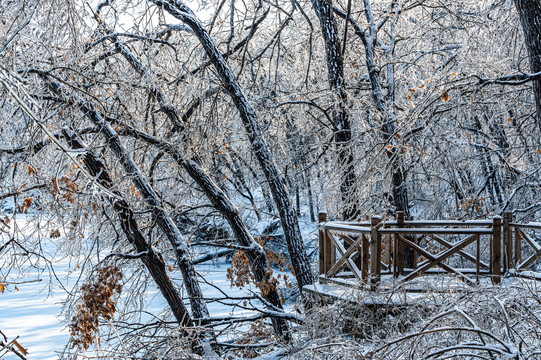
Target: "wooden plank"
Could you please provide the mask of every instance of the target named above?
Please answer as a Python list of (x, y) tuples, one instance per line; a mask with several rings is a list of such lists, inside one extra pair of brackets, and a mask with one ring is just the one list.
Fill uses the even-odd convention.
[(416, 277), (424, 272), (428, 269), (435, 266), (454, 254), (474, 241), (476, 237), (473, 234), (451, 248), (439, 254), (435, 258), (435, 260), (430, 261), (417, 269), (402, 279), (402, 282), (405, 282)]
[(509, 225), (514, 226), (515, 226), (523, 228), (538, 229), (540, 229), (541, 231), (541, 223), (537, 222), (530, 222), (525, 224), (517, 223), (512, 223)]
[[(481, 219), (479, 220), (405, 220), (403, 224), (407, 227), (424, 226), (491, 226), (493, 221), (485, 219), (486, 220)], [(355, 222), (349, 221), (331, 221), (332, 224), (352, 226), (359, 227), (369, 227), (371, 222), (367, 221)], [(382, 226), (386, 227), (397, 226), (397, 220), (389, 220), (382, 222)], [(537, 223), (531, 223), (533, 227)], [(540, 228), (541, 228), (541, 223), (538, 223)]]
[(521, 229), (519, 228), (516, 229), (520, 232), (520, 234), (522, 239), (526, 240), (527, 243), (533, 248), (535, 252), (537, 252), (541, 251), (541, 246), (537, 244), (537, 242), (533, 239)]
[(370, 233), (370, 228), (368, 227), (362, 227), (358, 226), (350, 225), (339, 224), (331, 222), (329, 222), (325, 224), (325, 228), (328, 230), (339, 231), (346, 233)]
[(383, 234), (449, 234), (447, 235), (456, 234), (492, 234), (493, 230), (486, 228), (455, 228), (457, 229), (449, 228), (405, 228), (401, 229), (397, 228), (383, 228), (378, 231)]
[[(418, 254), (417, 250), (414, 250), (413, 253), (413, 268), (416, 269), (417, 269), (418, 265)], [(415, 234), (413, 236), (413, 243), (418, 244), (418, 236), (419, 235)]]
[(371, 220), (370, 258), (371, 276), (371, 283), (374, 284), (379, 283), (381, 279), (381, 236), (378, 231), (381, 224), (381, 217), (372, 217)]
[[(489, 265), (484, 262), (480, 262), (479, 255), (475, 257), (467, 252), (465, 251), (460, 251), (456, 253), (465, 258), (475, 264), (479, 259), (479, 264), (486, 269), (488, 269)], [(456, 244), (452, 243), (451, 243), (433, 234), (429, 234), (431, 235), (427, 235), (430, 237), (442, 245), (443, 245), (448, 248), (450, 248)]]
[(324, 257), (324, 273), (328, 273), (326, 272), (331, 268), (335, 261), (333, 247), (331, 239), (330, 241), (329, 232), (325, 230), (325, 236), (326, 242), (325, 240)]
[(384, 259), (384, 263), (388, 266), (390, 266), (391, 262), (391, 238), (390, 234), (385, 234), (384, 237), (384, 246), (385, 250)]
[[(457, 220), (405, 220), (404, 225), (408, 227), (417, 226), (491, 226), (493, 221), (487, 220), (467, 220), (463, 221)], [(385, 225), (390, 225), (391, 222), (385, 222)]]
[(479, 284), (480, 282), (480, 269), (481, 263), (480, 256), (481, 258), (480, 249), (480, 236), (475, 234), (476, 238), (476, 283)]
[(492, 247), (491, 270), (492, 270), (493, 282), (498, 285), (501, 281), (501, 224), (502, 220), (500, 216), (495, 216), (493, 219), (493, 226)]
[(362, 244), (362, 265), (361, 270), (362, 280), (366, 282), (368, 281), (369, 277), (369, 268), (370, 252), (369, 254), (370, 241), (369, 237), (364, 234), (362, 234), (363, 241)]
[(511, 269), (513, 265), (512, 263), (513, 251), (512, 237), (511, 228), (509, 225), (512, 221), (513, 216), (512, 212), (505, 212), (503, 217), (502, 234), (502, 238), (504, 253), (504, 263), (503, 261), (504, 269), (504, 273)]
[(514, 235), (515, 249), (514, 255), (515, 253), (514, 262), (515, 268), (517, 268), (521, 261), (522, 249), (522, 240), (521, 231), (518, 227), (514, 227), (515, 237)]
[[(400, 241), (395, 242), (396, 248), (396, 259), (395, 259), (397, 271), (398, 275), (403, 275), (404, 273), (404, 243)], [(397, 223), (397, 227), (399, 228), (403, 228), (404, 226), (404, 212), (400, 211), (396, 213)], [(399, 233), (394, 233), (397, 234)]]
[(397, 255), (398, 241), (397, 236), (399, 235), (394, 235), (393, 238), (393, 278), (397, 278), (398, 276), (398, 268)]
[(318, 221), (320, 225), (319, 228), (319, 274), (321, 275), (326, 273), (325, 264), (325, 258), (324, 254), (325, 244), (326, 239), (325, 234), (325, 230), (322, 223), (326, 222), (327, 218), (327, 214), (324, 212), (320, 212), (318, 215)]

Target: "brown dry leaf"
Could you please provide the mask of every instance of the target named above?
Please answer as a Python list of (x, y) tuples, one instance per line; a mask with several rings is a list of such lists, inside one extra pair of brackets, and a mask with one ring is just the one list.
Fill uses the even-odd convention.
[(28, 351), (23, 347), (15, 340), (12, 341), (13, 343), (19, 350), (23, 355), (27, 355), (28, 353)]
[(448, 93), (446, 92), (448, 91), (444, 91), (442, 95), (442, 99), (446, 102), (449, 101), (450, 98)]

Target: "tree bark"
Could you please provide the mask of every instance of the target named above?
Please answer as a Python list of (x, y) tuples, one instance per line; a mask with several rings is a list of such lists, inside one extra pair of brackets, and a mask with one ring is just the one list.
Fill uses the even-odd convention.
[(297, 217), (286, 186), (283, 174), (278, 170), (271, 153), (264, 139), (254, 110), (240, 87), (222, 55), (218, 50), (209, 35), (195, 15), (183, 2), (179, 0), (172, 2), (161, 0), (149, 0), (156, 5), (166, 10), (169, 14), (183, 22), (190, 27), (200, 42), (217, 72), (224, 88), (230, 96), (239, 112), (253, 151), (268, 182), (279, 213), (295, 275), (301, 294), (303, 286), (313, 284), (313, 278), (310, 265), (303, 242)]
[(332, 0), (312, 0), (313, 7), (319, 19), (321, 30), (325, 44), (329, 86), (335, 93), (337, 97), (337, 103), (332, 113), (333, 124), (335, 129), (334, 138), (338, 153), (338, 161), (343, 172), (342, 181), (340, 185), (340, 191), (344, 208), (343, 213), (344, 220), (352, 220), (359, 216), (359, 205), (355, 196), (356, 188), (356, 178), (354, 166), (354, 158), (351, 149), (351, 143), (352, 135), (349, 114), (346, 107), (347, 95), (345, 90), (343, 69), (344, 69), (343, 59), (336, 21), (333, 15)]
[[(519, 16), (522, 25), (526, 46), (528, 50), (531, 72), (536, 73), (541, 72), (541, 0), (514, 0)], [(533, 89), (536, 107), (536, 117), (538, 129), (541, 131), (541, 80), (533, 80)]]
[[(138, 225), (133, 212), (128, 204), (118, 191), (114, 190), (114, 183), (106, 168), (105, 163), (93, 152), (86, 145), (70, 128), (64, 128), (62, 132), (69, 145), (72, 149), (86, 149), (82, 156), (83, 163), (91, 175), (95, 177), (96, 181), (105, 188), (115, 195), (115, 197), (109, 196), (109, 200), (113, 205), (113, 209), (119, 218), (122, 229), (128, 240), (134, 247), (137, 253), (145, 253), (141, 260), (148, 270), (167, 302), (172, 312), (179, 324), (185, 327), (189, 327), (193, 326), (192, 319), (180, 295), (167, 274), (162, 255), (149, 246), (143, 234)], [(183, 329), (184, 335), (188, 335)]]
[(156, 219), (158, 226), (169, 241), (174, 249), (178, 264), (183, 276), (184, 283), (189, 297), (194, 318), (201, 319), (209, 318), (209, 313), (201, 291), (186, 242), (174, 222), (163, 208), (157, 195), (137, 166), (122, 143), (116, 131), (102, 118), (100, 114), (87, 104), (74, 96), (69, 96), (65, 94), (60, 84), (52, 80), (48, 75), (41, 73), (40, 76), (45, 82), (49, 89), (58, 96), (65, 99), (69, 103), (76, 107), (91, 121), (99, 128), (101, 133), (104, 137), (113, 153), (119, 158), (121, 164), (126, 172), (128, 177), (131, 178), (134, 184), (147, 204), (152, 210)]

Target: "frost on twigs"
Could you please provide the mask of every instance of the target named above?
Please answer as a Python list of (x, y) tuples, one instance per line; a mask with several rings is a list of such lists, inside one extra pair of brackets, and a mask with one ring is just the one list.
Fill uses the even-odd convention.
[(386, 292), (378, 292), (374, 295), (368, 295), (364, 298), (381, 302), (365, 301), (365, 305), (352, 302), (336, 302), (332, 305), (315, 306), (307, 316), (304, 324), (297, 328), (297, 342), (291, 354), (290, 359), (318, 358), (325, 359), (383, 359), (387, 360), (446, 359), (541, 359), (540, 335), (541, 331), (541, 294), (538, 282), (512, 279), (503, 286), (488, 286), (466, 289), (458, 293), (446, 292), (428, 292), (416, 295), (394, 293), (410, 300), (407, 306), (394, 304), (386, 300)]
[(116, 310), (116, 303), (112, 298), (121, 294), (122, 288), (121, 282), (123, 275), (119, 268), (115, 266), (108, 266), (106, 267), (98, 268), (88, 282), (81, 287), (81, 301), (77, 305), (77, 315), (73, 316), (70, 324), (71, 340), (74, 347), (76, 346), (81, 350), (86, 350), (94, 342), (96, 333), (98, 329), (99, 316), (108, 321), (112, 318)]

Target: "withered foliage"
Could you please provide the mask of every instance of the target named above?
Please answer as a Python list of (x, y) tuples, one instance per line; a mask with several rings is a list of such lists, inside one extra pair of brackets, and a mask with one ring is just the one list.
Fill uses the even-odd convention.
[(116, 310), (116, 303), (112, 298), (121, 294), (122, 286), (120, 283), (123, 277), (121, 270), (115, 266), (109, 266), (98, 268), (88, 282), (81, 287), (82, 292), (80, 301), (77, 305), (77, 315), (73, 316), (70, 325), (71, 340), (73, 347), (77, 346), (81, 350), (86, 350), (94, 342), (96, 333), (99, 325), (98, 323), (99, 317), (109, 321), (113, 316)]
[[(280, 280), (283, 280), (284, 286), (291, 288), (292, 286), (286, 274), (280, 274), (276, 277), (272, 276), (274, 272), (272, 268), (268, 269), (269, 280), (264, 280), (260, 282), (255, 281), (253, 274), (250, 270), (250, 263), (244, 251), (239, 250), (234, 255), (231, 262), (231, 267), (228, 268), (226, 277), (230, 280), (232, 286), (241, 288), (253, 282), (263, 295), (267, 295), (270, 292), (276, 290), (279, 284)], [(261, 237), (257, 237), (255, 240), (262, 246), (264, 247), (267, 261), (270, 265), (278, 267), (278, 271), (284, 271), (286, 268), (293, 272), (292, 267), (281, 253), (276, 253), (264, 245), (266, 240)], [(283, 295), (282, 296), (282, 302), (284, 302)]]

